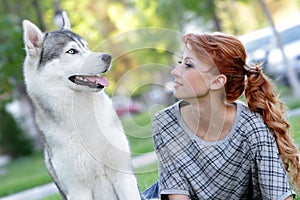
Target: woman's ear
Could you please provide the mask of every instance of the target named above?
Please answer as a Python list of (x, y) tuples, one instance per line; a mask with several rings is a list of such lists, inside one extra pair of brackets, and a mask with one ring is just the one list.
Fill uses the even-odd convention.
[(223, 87), (225, 86), (223, 85), (225, 85), (227, 81), (227, 77), (225, 75), (221, 74), (217, 75), (216, 75), (212, 81), (210, 87), (211, 90), (217, 90)]

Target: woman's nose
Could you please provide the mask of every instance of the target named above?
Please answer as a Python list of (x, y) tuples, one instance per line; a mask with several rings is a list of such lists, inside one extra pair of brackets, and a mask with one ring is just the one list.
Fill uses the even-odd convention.
[(179, 65), (178, 65), (171, 71), (171, 75), (175, 77), (177, 76), (178, 77), (180, 73), (179, 70)]

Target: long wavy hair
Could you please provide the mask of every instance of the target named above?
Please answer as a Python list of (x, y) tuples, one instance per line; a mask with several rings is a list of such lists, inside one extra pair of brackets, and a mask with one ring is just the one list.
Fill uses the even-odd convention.
[(183, 41), (187, 47), (192, 48), (196, 54), (198, 58), (216, 66), (221, 74), (223, 74), (227, 77), (227, 81), (225, 85), (226, 101), (228, 102), (232, 102), (236, 100), (244, 93), (249, 109), (252, 111), (260, 114), (268, 127), (272, 132), (276, 140), (280, 155), (286, 170), (289, 174), (292, 183), (296, 190), (300, 192), (300, 171), (299, 152), (289, 133), (290, 124), (287, 121), (283, 103), (279, 100), (275, 94), (275, 88), (270, 80), (262, 71), (261, 64), (255, 64), (251, 67), (246, 64), (246, 52), (244, 46), (238, 39), (233, 36), (221, 33), (213, 33), (211, 34), (187, 34), (183, 36)]

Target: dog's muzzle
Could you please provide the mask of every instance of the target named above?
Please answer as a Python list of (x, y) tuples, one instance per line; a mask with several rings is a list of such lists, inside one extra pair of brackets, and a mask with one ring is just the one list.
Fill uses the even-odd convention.
[(90, 76), (80, 75), (72, 75), (74, 76), (70, 76), (69, 79), (70, 81), (78, 85), (90, 87), (88, 88), (93, 88), (101, 89), (108, 86), (109, 84), (109, 82), (106, 77), (105, 77), (101, 75)]

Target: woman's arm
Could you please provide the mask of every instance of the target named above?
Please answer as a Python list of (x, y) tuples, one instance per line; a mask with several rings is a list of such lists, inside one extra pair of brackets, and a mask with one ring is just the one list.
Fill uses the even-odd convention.
[(292, 196), (289, 196), (289, 197), (284, 200), (293, 200)]
[[(189, 200), (188, 196), (186, 195), (175, 195), (171, 194), (173, 195), (168, 195), (169, 200)], [(288, 198), (287, 200), (289, 200)]]

